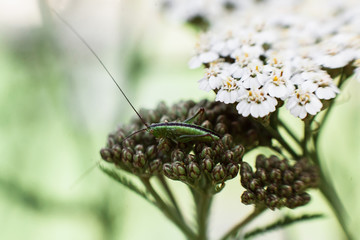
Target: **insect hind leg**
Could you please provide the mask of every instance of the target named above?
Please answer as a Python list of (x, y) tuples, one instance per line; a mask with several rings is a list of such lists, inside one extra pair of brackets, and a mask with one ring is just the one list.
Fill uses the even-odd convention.
[(207, 134), (191, 135), (184, 135), (177, 137), (175, 141), (185, 143), (192, 141), (202, 141), (204, 137), (209, 137), (214, 141), (212, 142), (217, 142), (223, 151), (224, 151), (225, 148), (221, 140), (222, 139), (215, 139), (214, 136), (209, 133), (205, 133)]
[(196, 119), (197, 117), (204, 114), (205, 113), (205, 109), (202, 107), (194, 114), (196, 115), (192, 116), (184, 121), (184, 123), (192, 124)]

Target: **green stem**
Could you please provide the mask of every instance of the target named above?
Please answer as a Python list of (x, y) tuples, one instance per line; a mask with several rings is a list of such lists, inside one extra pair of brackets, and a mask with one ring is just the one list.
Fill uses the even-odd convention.
[(177, 214), (182, 221), (184, 221), (184, 219), (182, 213), (172, 192), (165, 179), (161, 174), (158, 178), (159, 179), (161, 184), (169, 198)]
[(151, 184), (148, 178), (141, 178), (142, 183), (143, 183), (146, 188), (154, 198), (158, 207), (164, 215), (168, 217), (187, 237), (189, 239), (195, 239), (196, 235), (194, 233), (186, 224), (175, 212), (174, 210), (169, 208), (169, 207), (161, 198), (154, 189)]
[(284, 147), (287, 151), (295, 160), (299, 158), (296, 152), (292, 149), (290, 145), (288, 145), (286, 141), (283, 138), (279, 132), (274, 130), (274, 129), (269, 126), (265, 126), (263, 125), (268, 132)]
[(212, 196), (214, 195), (204, 194), (200, 194), (200, 195), (198, 199), (200, 200), (194, 204), (196, 204), (197, 212), (198, 233), (198, 240), (206, 240), (207, 238), (207, 228), (209, 212), (212, 201)]
[(353, 238), (350, 232), (346, 223), (346, 218), (347, 214), (345, 209), (334, 187), (334, 185), (330, 178), (327, 177), (322, 166), (321, 167), (321, 162), (317, 153), (318, 152), (314, 152), (311, 156), (312, 159), (314, 163), (317, 163), (319, 169), (320, 179), (320, 184), (319, 188), (321, 192), (328, 202), (334, 213), (343, 231), (347, 237), (348, 240), (354, 239)]
[(301, 143), (297, 136), (295, 136), (295, 135), (285, 123), (279, 119), (278, 121), (280, 126), (284, 129), (295, 142), (300, 146), (301, 146)]
[(253, 220), (266, 210), (266, 207), (262, 206), (257, 206), (259, 207), (255, 207), (254, 211), (243, 220), (236, 225), (225, 234), (221, 239), (221, 240), (225, 240), (237, 234), (242, 228)]

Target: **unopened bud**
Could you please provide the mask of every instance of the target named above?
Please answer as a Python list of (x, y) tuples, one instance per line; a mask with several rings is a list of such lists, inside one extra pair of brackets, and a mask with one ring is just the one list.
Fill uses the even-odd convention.
[(156, 148), (156, 146), (154, 145), (150, 145), (152, 146), (148, 146), (146, 150), (146, 156), (149, 160), (155, 158), (157, 153)]
[(162, 138), (159, 140), (158, 147), (157, 147), (159, 151), (168, 152), (170, 151), (171, 147), (171, 143), (169, 139), (165, 138)]
[(256, 198), (255, 194), (249, 191), (244, 191), (242, 195), (241, 194), (241, 199), (242, 203), (246, 204), (247, 205), (254, 204), (256, 202)]
[(259, 180), (257, 179), (252, 179), (249, 184), (249, 189), (253, 191), (254, 192), (256, 191), (254, 190), (261, 188), (261, 184)]
[(270, 180), (270, 181), (274, 182), (278, 182), (281, 181), (282, 178), (281, 171), (280, 169), (272, 169), (269, 176)]
[(205, 157), (211, 158), (213, 155), (213, 150), (209, 147), (204, 147), (201, 152), (200, 154), (200, 158), (207, 158)]
[(267, 177), (266, 172), (264, 169), (260, 168), (256, 170), (255, 175), (260, 181), (261, 179), (261, 181), (264, 185), (267, 181)]
[(217, 164), (212, 171), (212, 177), (215, 182), (222, 182), (225, 178), (226, 174), (226, 170), (221, 164)]
[(299, 180), (296, 180), (293, 184), (294, 191), (297, 193), (301, 193), (305, 191), (306, 187), (305, 183)]
[(226, 125), (222, 123), (217, 123), (214, 129), (216, 133), (220, 134), (221, 135), (225, 134), (227, 131), (228, 130)]
[(212, 127), (213, 127), (211, 122), (208, 120), (204, 120), (206, 121), (202, 122), (201, 127), (208, 129), (212, 129)]
[(204, 158), (206, 159), (203, 159), (201, 163), (201, 167), (205, 172), (210, 173), (213, 169), (214, 165), (213, 160), (209, 158)]
[(152, 161), (151, 161), (149, 165), (149, 169), (151, 173), (158, 173), (161, 171), (162, 165), (162, 161), (160, 159), (156, 159)]
[(291, 185), (293, 182), (295, 178), (294, 173), (290, 170), (285, 170), (284, 173), (283, 180), (285, 184), (287, 184)]
[(171, 160), (174, 162), (183, 161), (184, 157), (184, 153), (179, 149), (174, 149), (176, 150), (172, 151), (171, 156)]
[(280, 195), (284, 197), (290, 197), (292, 195), (293, 191), (291, 186), (287, 185), (282, 185), (280, 188)]
[(187, 166), (188, 171), (188, 175), (192, 180), (196, 180), (200, 178), (201, 174), (201, 170), (199, 166), (196, 162), (190, 162)]
[(173, 173), (172, 166), (170, 163), (166, 163), (164, 164), (163, 165), (163, 171), (165, 176), (169, 178), (174, 180), (178, 180), (177, 176)]
[(239, 170), (239, 166), (237, 164), (233, 163), (230, 163), (226, 166), (227, 174), (228, 172), (227, 179), (231, 179), (236, 177), (238, 174)]
[(147, 162), (146, 158), (145, 157), (144, 153), (140, 152), (138, 152), (133, 155), (133, 166), (137, 168), (143, 168)]
[(108, 162), (112, 162), (112, 155), (111, 151), (107, 148), (104, 148), (100, 150), (100, 154), (103, 160), (104, 160)]

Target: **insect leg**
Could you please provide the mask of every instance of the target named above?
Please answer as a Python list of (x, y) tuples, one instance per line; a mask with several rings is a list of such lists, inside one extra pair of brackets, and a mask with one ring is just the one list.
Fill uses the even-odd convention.
[(214, 142), (218, 142), (222, 149), (224, 150), (224, 146), (221, 141), (221, 139), (215, 139), (214, 136), (209, 133), (205, 133), (207, 134), (193, 135), (182, 135), (176, 138), (176, 141), (179, 142), (185, 143), (191, 141), (199, 141), (203, 140), (204, 137), (210, 137)]
[(184, 123), (188, 123), (190, 124), (194, 122), (197, 116), (198, 117), (201, 113), (201, 115), (204, 114), (205, 111), (203, 107), (201, 107), (196, 113), (195, 115), (185, 120)]

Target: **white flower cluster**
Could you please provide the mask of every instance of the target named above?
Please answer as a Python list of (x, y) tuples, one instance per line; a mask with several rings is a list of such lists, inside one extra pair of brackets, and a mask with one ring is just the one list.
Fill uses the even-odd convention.
[(237, 103), (238, 113), (245, 117), (250, 115), (255, 118), (264, 117), (275, 111), (283, 102), (292, 115), (304, 119), (308, 114), (315, 115), (321, 110), (325, 101), (335, 98), (339, 91), (333, 79), (335, 71), (351, 65), (356, 67), (355, 73), (358, 79), (360, 75), (360, 7), (347, 9), (341, 8), (337, 5), (327, 9), (322, 9), (323, 14), (318, 13), (314, 16), (305, 15), (299, 11), (299, 6), (296, 7), (296, 11), (291, 7), (282, 10), (270, 0), (272, 5), (263, 5), (264, 11), (260, 13), (258, 8), (249, 9), (238, 17), (234, 16), (228, 25), (224, 22), (213, 25), (209, 31), (201, 36), (196, 46), (196, 53), (189, 62), (191, 69), (205, 65), (205, 76), (199, 80), (199, 88), (206, 91), (213, 90), (216, 94), (216, 100), (228, 104)]

